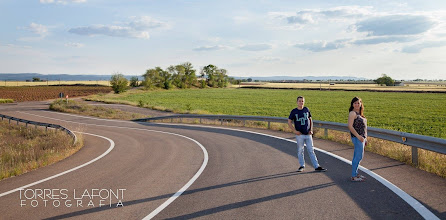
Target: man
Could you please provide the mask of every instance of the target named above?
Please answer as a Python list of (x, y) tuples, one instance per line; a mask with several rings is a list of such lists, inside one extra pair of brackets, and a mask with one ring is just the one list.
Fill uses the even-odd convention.
[(297, 108), (293, 109), (290, 113), (288, 120), (288, 124), (293, 133), (296, 135), (297, 147), (297, 153), (300, 166), (298, 169), (298, 172), (303, 172), (305, 167), (304, 152), (304, 142), (305, 144), (313, 166), (315, 169), (315, 171), (325, 171), (327, 170), (319, 165), (317, 158), (314, 152), (312, 135), (313, 133), (313, 124), (310, 111), (306, 106), (304, 108), (305, 98), (300, 95), (297, 99)]

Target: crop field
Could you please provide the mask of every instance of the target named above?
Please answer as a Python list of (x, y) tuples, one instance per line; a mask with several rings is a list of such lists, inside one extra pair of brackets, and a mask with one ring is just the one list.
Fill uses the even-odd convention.
[(110, 81), (106, 80), (101, 80), (81, 81), (60, 81), (56, 80), (58, 81), (44, 81), (36, 82), (16, 81), (0, 81), (0, 86), (12, 87), (23, 86), (45, 86), (64, 85), (74, 85), (78, 84), (89, 85), (95, 85), (110, 86)]
[(351, 99), (355, 96), (362, 97), (369, 126), (436, 137), (446, 138), (446, 93), (419, 93), (348, 91), (330, 91), (275, 89), (190, 89), (188, 90), (171, 90), (143, 91), (127, 93), (120, 95), (110, 95), (97, 96), (97, 100), (108, 100), (116, 102), (129, 102), (136, 105), (179, 112), (196, 112), (206, 114), (252, 115), (288, 117), (290, 110), (296, 107), (296, 96), (303, 96), (307, 99), (305, 104), (310, 110), (314, 120), (347, 123), (348, 111)]
[(233, 87), (245, 87), (268, 88), (296, 89), (310, 89), (333, 90), (354, 90), (377, 91), (401, 91), (424, 92), (442, 92), (446, 93), (446, 83), (441, 82), (435, 83), (407, 83), (403, 86), (381, 86), (377, 84), (351, 84), (335, 83), (332, 85), (325, 83), (244, 83), (241, 85), (233, 85)]
[(17, 102), (28, 101), (38, 101), (58, 98), (60, 93), (64, 93), (64, 95), (68, 95), (70, 99), (72, 97), (86, 96), (99, 93), (107, 93), (111, 91), (111, 87), (99, 86), (21, 86), (17, 87), (0, 87), (0, 99), (12, 99)]

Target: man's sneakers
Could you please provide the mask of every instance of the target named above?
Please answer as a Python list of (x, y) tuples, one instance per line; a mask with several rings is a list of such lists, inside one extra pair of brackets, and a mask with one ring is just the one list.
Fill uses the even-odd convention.
[(315, 171), (324, 172), (328, 170), (324, 168), (319, 166), (319, 167), (315, 169)]
[[(315, 171), (322, 172), (324, 172), (328, 170), (324, 168), (319, 166), (319, 167), (315, 169)], [(305, 167), (302, 166), (298, 168), (297, 172), (303, 172)]]

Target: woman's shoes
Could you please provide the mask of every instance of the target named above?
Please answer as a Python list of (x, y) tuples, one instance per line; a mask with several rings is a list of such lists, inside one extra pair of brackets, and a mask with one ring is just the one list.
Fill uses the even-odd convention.
[(354, 176), (356, 177), (351, 177), (351, 181), (356, 182), (361, 182), (365, 181), (365, 178), (363, 178), (359, 176)]

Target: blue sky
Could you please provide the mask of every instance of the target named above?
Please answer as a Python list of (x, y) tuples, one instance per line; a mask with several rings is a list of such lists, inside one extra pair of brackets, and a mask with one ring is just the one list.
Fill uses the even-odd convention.
[(158, 66), (165, 68), (185, 62), (191, 62), (198, 71), (205, 65), (212, 64), (227, 70), (230, 76), (250, 77), (257, 76), (351, 76), (375, 79), (384, 73), (396, 79), (446, 79), (446, 0), (410, 1), (312, 0), (181, 0), (125, 0), (0, 0), (0, 69), (1, 73), (82, 74), (109, 75), (118, 72), (128, 75), (141, 75), (148, 69)]

